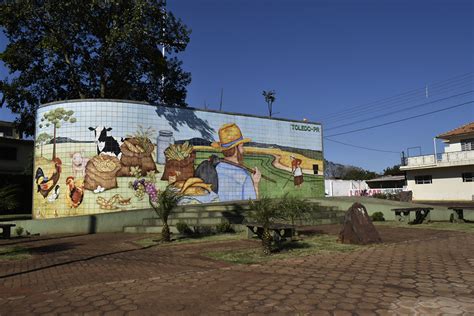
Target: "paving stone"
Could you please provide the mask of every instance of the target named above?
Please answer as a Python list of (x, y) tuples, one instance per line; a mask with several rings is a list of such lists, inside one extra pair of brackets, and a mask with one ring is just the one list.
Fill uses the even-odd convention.
[[(378, 227), (385, 244), (363, 248), (353, 252), (316, 254), (302, 258), (276, 260), (254, 265), (234, 265), (206, 258), (203, 253), (215, 250), (258, 248), (258, 241), (248, 240), (198, 244), (183, 244), (141, 249), (131, 241), (149, 236), (118, 234), (102, 234), (34, 240), (24, 246), (43, 247), (69, 242), (77, 246), (64, 252), (45, 253), (20, 262), (0, 262), (0, 271), (16, 271), (17, 275), (0, 279), (0, 309), (5, 315), (35, 313), (102, 315), (109, 312), (113, 315), (172, 314), (258, 314), (345, 315), (349, 313), (387, 315), (444, 313), (449, 314), (466, 314), (474, 310), (474, 274), (468, 264), (474, 252), (474, 234), (419, 229)], [(331, 234), (338, 233), (338, 226), (318, 226)], [(412, 240), (423, 240), (422, 244)]]

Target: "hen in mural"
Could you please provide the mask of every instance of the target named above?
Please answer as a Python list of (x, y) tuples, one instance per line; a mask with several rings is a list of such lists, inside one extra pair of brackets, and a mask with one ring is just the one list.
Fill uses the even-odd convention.
[(66, 199), (67, 203), (70, 208), (77, 208), (82, 203), (84, 196), (84, 185), (82, 181), (80, 182), (82, 183), (77, 183), (74, 181), (74, 177), (69, 176), (66, 180), (67, 191), (66, 194)]
[(62, 161), (57, 157), (52, 160), (52, 164), (53, 163), (49, 169), (46, 173), (40, 167), (36, 170), (35, 179), (37, 186), (37, 190), (45, 199), (49, 194), (55, 187), (59, 180), (61, 172)]

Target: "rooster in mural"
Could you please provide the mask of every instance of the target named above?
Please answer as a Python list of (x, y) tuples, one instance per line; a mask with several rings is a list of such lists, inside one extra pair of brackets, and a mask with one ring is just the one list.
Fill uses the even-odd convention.
[(37, 185), (37, 190), (45, 199), (49, 194), (55, 187), (59, 180), (61, 172), (62, 161), (57, 157), (52, 160), (52, 164), (50, 170), (46, 174), (40, 166), (36, 171), (35, 177), (35, 181)]
[(82, 180), (79, 184), (74, 181), (74, 177), (70, 176), (66, 179), (67, 192), (66, 193), (66, 199), (67, 203), (70, 208), (75, 208), (79, 207), (83, 200), (84, 196), (84, 185)]

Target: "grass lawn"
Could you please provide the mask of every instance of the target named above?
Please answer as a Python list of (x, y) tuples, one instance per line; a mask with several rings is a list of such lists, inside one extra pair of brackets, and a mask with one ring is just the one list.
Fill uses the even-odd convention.
[(433, 222), (425, 224), (414, 225), (410, 225), (404, 222), (387, 221), (389, 222), (374, 222), (375, 225), (386, 226), (400, 228), (408, 228), (427, 229), (431, 229), (444, 230), (464, 232), (470, 233), (474, 233), (474, 223), (462, 223), (440, 222)]
[(30, 258), (31, 256), (27, 248), (26, 248), (15, 246), (11, 247), (0, 247), (0, 261), (7, 260), (20, 260)]
[(294, 258), (322, 253), (341, 252), (349, 252), (361, 248), (361, 246), (342, 244), (338, 242), (336, 236), (324, 235), (307, 238), (303, 240), (284, 243), (282, 247), (278, 252), (274, 252), (271, 256), (266, 256), (262, 254), (261, 248), (257, 248), (234, 251), (231, 250), (205, 253), (205, 255), (211, 258), (237, 264), (250, 264), (264, 262), (277, 259), (283, 259)]

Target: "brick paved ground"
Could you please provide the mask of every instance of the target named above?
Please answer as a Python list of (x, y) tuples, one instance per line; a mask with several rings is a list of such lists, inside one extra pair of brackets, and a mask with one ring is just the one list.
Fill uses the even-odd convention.
[[(46, 237), (21, 242), (17, 240), (1, 241), (0, 246), (7, 244), (30, 247), (35, 255), (30, 259), (18, 261), (0, 261), (0, 315), (14, 315), (63, 313), (90, 314), (182, 314), (282, 314), (349, 315), (352, 311), (361, 314), (474, 314), (474, 234), (443, 231), (379, 227), (382, 238), (388, 242), (383, 245), (368, 247), (349, 253), (322, 254), (294, 259), (277, 260), (257, 265), (233, 265), (208, 259), (201, 253), (213, 250), (258, 247), (257, 241), (233, 241), (163, 246), (141, 249), (131, 242), (144, 236), (121, 234), (104, 234), (80, 236)], [(330, 233), (338, 232), (336, 226), (319, 227)]]

